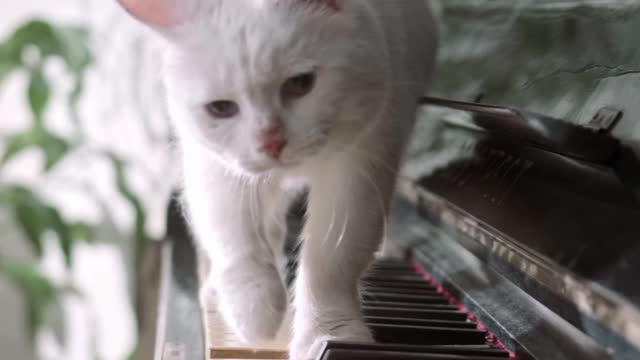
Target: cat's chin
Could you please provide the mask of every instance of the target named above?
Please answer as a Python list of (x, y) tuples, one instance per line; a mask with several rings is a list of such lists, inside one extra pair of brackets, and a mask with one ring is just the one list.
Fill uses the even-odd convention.
[(299, 167), (301, 163), (298, 161), (271, 161), (267, 163), (240, 163), (239, 166), (242, 172), (249, 176), (262, 176), (273, 173), (285, 173), (293, 171)]

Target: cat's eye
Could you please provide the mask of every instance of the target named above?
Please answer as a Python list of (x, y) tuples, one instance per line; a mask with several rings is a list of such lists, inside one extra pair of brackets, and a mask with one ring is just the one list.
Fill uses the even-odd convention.
[(316, 78), (314, 73), (306, 73), (297, 75), (286, 80), (282, 87), (281, 92), (283, 99), (288, 100), (300, 98), (306, 95), (311, 92), (315, 84), (315, 80)]
[(205, 105), (205, 107), (208, 113), (213, 117), (221, 119), (225, 119), (233, 117), (239, 113), (239, 108), (238, 104), (232, 101), (228, 100), (221, 100), (217, 101), (213, 101)]

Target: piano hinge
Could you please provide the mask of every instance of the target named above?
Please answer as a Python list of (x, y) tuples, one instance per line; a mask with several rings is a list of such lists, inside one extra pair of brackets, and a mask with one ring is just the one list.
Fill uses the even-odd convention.
[(611, 132), (615, 127), (619, 121), (623, 116), (623, 111), (610, 107), (604, 107), (599, 110), (596, 113), (593, 117), (585, 126), (590, 129), (601, 132)]

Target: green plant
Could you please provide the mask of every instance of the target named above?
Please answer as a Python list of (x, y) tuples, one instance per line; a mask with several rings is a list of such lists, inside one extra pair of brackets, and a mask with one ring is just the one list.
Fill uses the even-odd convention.
[[(140, 259), (149, 240), (145, 232), (146, 214), (140, 200), (127, 184), (126, 177), (127, 163), (116, 154), (106, 149), (94, 149), (87, 145), (77, 107), (83, 88), (86, 73), (92, 62), (88, 30), (82, 27), (55, 25), (42, 20), (32, 20), (22, 25), (6, 39), (0, 43), (0, 86), (11, 74), (20, 73), (27, 76), (29, 81), (25, 94), (32, 118), (32, 126), (24, 132), (0, 138), (0, 144), (5, 146), (0, 158), (0, 180), (5, 166), (26, 149), (41, 149), (45, 159), (42, 176), (47, 177), (65, 157), (80, 148), (91, 152), (91, 156), (108, 159), (114, 170), (114, 184), (123, 197), (135, 211), (135, 226), (130, 235), (134, 243), (136, 264), (140, 264)], [(92, 242), (96, 225), (66, 220), (58, 209), (39, 195), (37, 189), (31, 189), (19, 184), (8, 184), (0, 181), (0, 208), (9, 211), (37, 258), (43, 256), (43, 240), (46, 234), (54, 234), (62, 250), (68, 267), (73, 267), (73, 247), (79, 242)], [(21, 290), (28, 306), (28, 326), (31, 336), (44, 324), (51, 309), (57, 306), (62, 294), (78, 294), (71, 285), (54, 285), (40, 272), (35, 264), (18, 263), (7, 254), (0, 254), (0, 274), (5, 276)], [(64, 138), (50, 131), (46, 126), (47, 109), (52, 97), (52, 87), (44, 71), (46, 63), (54, 59), (62, 60), (74, 84), (66, 99), (68, 103), (75, 131), (72, 137)]]

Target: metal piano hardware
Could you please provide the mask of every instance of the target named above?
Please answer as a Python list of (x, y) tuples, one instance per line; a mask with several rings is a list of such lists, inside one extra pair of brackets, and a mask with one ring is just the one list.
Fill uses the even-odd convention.
[(460, 101), (430, 97), (421, 98), (420, 104), (438, 106), (473, 113), (472, 123), (468, 124), (477, 126), (490, 132), (502, 133), (506, 136), (511, 137), (513, 141), (524, 141), (531, 145), (563, 155), (582, 160), (598, 163), (606, 163), (612, 159), (619, 147), (619, 142), (614, 138), (593, 130), (602, 130), (611, 131), (622, 116), (622, 112), (611, 108), (602, 108), (587, 126), (581, 127), (543, 115), (502, 106)]
[[(640, 360), (640, 289), (636, 286), (640, 267), (640, 226), (640, 197), (637, 184), (640, 162), (628, 147), (607, 133), (621, 119), (621, 113), (608, 109), (601, 110), (588, 129), (545, 116), (497, 106), (425, 97), (424, 104), (465, 111), (474, 115), (468, 124), (447, 124), (449, 131), (462, 134), (465, 142), (446, 145), (459, 148), (458, 156), (445, 165), (412, 179), (401, 179), (392, 208), (387, 235), (394, 253), (408, 254), (405, 260), (379, 260), (363, 278), (363, 314), (376, 339), (376, 344), (328, 342), (316, 360), (381, 360), (418, 359), (625, 360)], [(239, 343), (219, 341), (225, 331), (210, 327), (208, 339), (197, 297), (194, 250), (179, 212), (170, 212), (170, 242), (165, 263), (162, 308), (158, 332), (158, 360), (174, 360), (164, 354), (179, 354), (189, 359), (287, 359), (286, 340), (265, 349), (238, 348)], [(293, 283), (297, 266), (295, 241), (300, 230), (304, 210), (296, 206), (289, 217), (290, 240), (287, 284)], [(424, 268), (429, 275), (415, 272)]]
[(602, 132), (606, 132), (608, 133), (612, 131), (623, 116), (623, 112), (619, 110), (612, 108), (608, 107), (604, 107), (597, 112), (591, 120), (586, 126), (591, 129)]

